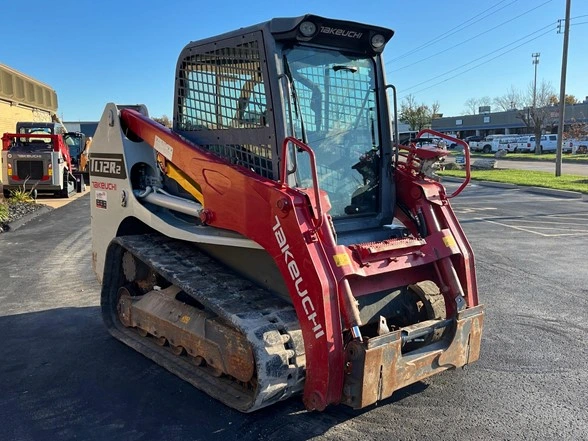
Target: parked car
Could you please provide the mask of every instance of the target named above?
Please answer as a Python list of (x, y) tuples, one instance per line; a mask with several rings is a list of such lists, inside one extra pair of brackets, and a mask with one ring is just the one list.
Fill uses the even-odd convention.
[[(517, 137), (511, 136), (507, 137), (502, 137), (498, 139), (498, 144), (494, 143), (492, 147), (493, 152), (500, 150), (505, 150), (509, 152), (518, 152), (517, 145)], [(496, 144), (496, 150), (493, 148)]]
[(417, 148), (428, 147), (434, 147), (443, 149), (447, 149), (447, 143), (444, 139), (437, 137), (423, 137), (419, 138), (414, 138), (411, 142), (415, 144)]
[[(540, 153), (551, 152), (555, 152), (557, 149), (557, 134), (548, 134), (546, 135), (542, 135), (540, 139)], [(518, 138), (517, 145), (517, 151), (524, 152), (534, 152), (536, 147), (536, 139), (535, 135), (525, 135)]]
[(499, 143), (500, 139), (507, 138), (514, 138), (513, 135), (507, 135), (501, 134), (499, 135), (488, 135), (482, 140), (478, 142), (472, 142), (469, 144), (472, 151), (481, 151), (485, 153), (495, 152), (499, 150)]
[[(534, 136), (530, 134), (525, 134), (523, 135), (519, 135), (516, 139), (516, 151), (519, 152), (531, 152), (534, 147)], [(533, 140), (533, 145), (531, 145), (531, 137)]]
[(562, 144), (562, 153), (583, 154), (588, 153), (588, 137), (584, 137), (580, 139), (572, 138), (565, 140)]

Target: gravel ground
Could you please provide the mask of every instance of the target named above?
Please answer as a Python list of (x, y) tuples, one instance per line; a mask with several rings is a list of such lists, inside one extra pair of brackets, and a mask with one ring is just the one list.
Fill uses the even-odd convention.
[(8, 218), (5, 222), (0, 222), (0, 233), (4, 231), (8, 231), (9, 227), (8, 224), (17, 220), (42, 208), (45, 205), (32, 202), (19, 202), (17, 203), (7, 203), (8, 209)]

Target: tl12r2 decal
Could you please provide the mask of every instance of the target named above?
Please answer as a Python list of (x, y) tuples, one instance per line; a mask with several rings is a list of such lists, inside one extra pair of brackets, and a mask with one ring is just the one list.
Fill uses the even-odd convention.
[(120, 179), (126, 179), (127, 177), (123, 154), (110, 154), (102, 153), (100, 154), (91, 155), (90, 172), (92, 176), (106, 177)]

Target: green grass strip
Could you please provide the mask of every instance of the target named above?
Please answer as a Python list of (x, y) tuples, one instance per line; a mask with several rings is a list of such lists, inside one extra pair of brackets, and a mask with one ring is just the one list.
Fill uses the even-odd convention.
[[(533, 153), (508, 153), (505, 157), (496, 159), (503, 160), (532, 161), (542, 161), (555, 163), (556, 155), (555, 153), (548, 153), (537, 155)], [(588, 163), (588, 154), (562, 154), (562, 162), (569, 163)], [(495, 158), (495, 153), (483, 154), (485, 153), (476, 153), (472, 152), (471, 156), (474, 158)], [(450, 151), (453, 156), (461, 155), (461, 152), (457, 151)]]
[[(471, 171), (472, 179), (514, 184), (524, 186), (532, 186), (581, 192), (588, 194), (588, 176), (574, 175), (563, 175), (555, 178), (554, 173), (548, 172), (524, 170), (502, 169), (496, 169), (494, 170), (487, 170)], [(465, 171), (459, 170), (447, 170), (437, 173), (442, 176), (447, 176), (465, 178)]]

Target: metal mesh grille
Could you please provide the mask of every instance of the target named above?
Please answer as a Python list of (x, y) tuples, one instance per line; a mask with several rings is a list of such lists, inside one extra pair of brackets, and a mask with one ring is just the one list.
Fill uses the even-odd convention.
[(257, 40), (232, 47), (191, 55), (184, 60), (180, 73), (183, 81), (179, 91), (179, 95), (182, 105), (179, 127), (182, 130), (212, 130), (236, 128), (254, 128), (267, 126), (265, 89), (262, 78), (259, 47)]
[(176, 129), (203, 147), (235, 164), (242, 165), (265, 177), (274, 179), (272, 160), (272, 145), (267, 143), (272, 133), (271, 118), (268, 114), (266, 93), (263, 71), (263, 53), (257, 40), (243, 42), (243, 38), (235, 38), (233, 47), (228, 40), (226, 47), (208, 50), (211, 46), (193, 48), (183, 60), (178, 73), (179, 78), (177, 95), (178, 101)]
[(245, 144), (241, 145), (233, 144), (210, 144), (202, 146), (204, 147), (217, 155), (230, 160), (231, 163), (243, 166), (267, 178), (273, 179), (273, 173), (271, 157), (271, 145), (251, 145)]

